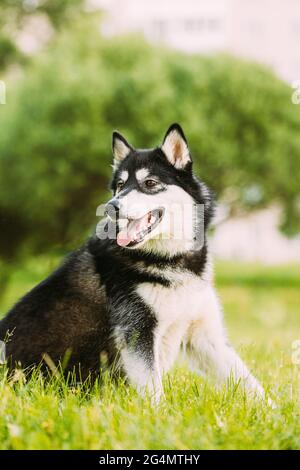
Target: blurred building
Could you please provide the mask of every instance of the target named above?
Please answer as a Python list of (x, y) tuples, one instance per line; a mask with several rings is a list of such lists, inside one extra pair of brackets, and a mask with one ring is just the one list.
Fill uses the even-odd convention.
[(101, 6), (106, 13), (102, 32), (112, 35), (135, 31), (143, 33), (149, 41), (164, 44), (191, 53), (195, 52), (208, 53), (219, 51), (225, 51), (261, 62), (270, 66), (283, 78), (289, 81), (293, 81), (300, 78), (300, 56), (297, 45), (300, 41), (300, 0), (154, 0), (149, 1), (135, 0), (89, 0), (94, 4)]
[(270, 264), (291, 263), (300, 262), (300, 236), (290, 239), (286, 238), (278, 229), (281, 217), (280, 208), (273, 206), (272, 208), (256, 211), (248, 215), (232, 218), (223, 222), (217, 220), (216, 229), (211, 239), (211, 247), (214, 254), (218, 259), (237, 260), (251, 262), (261, 262), (265, 264)]

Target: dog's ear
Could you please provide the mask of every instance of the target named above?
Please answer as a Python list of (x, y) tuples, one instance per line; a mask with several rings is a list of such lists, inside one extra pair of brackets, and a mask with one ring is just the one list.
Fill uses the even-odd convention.
[(130, 152), (134, 149), (119, 132), (115, 131), (114, 131), (112, 135), (112, 149), (114, 160), (114, 168), (116, 168), (124, 158), (126, 158)]
[(185, 169), (186, 165), (192, 162), (187, 142), (184, 134), (182, 129), (180, 125), (174, 122), (170, 127), (165, 135), (161, 149), (171, 164), (175, 166), (178, 169)]

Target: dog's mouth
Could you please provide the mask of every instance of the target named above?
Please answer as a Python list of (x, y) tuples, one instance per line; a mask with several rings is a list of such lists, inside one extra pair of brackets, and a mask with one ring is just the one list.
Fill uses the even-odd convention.
[(147, 235), (153, 231), (158, 225), (162, 219), (164, 214), (164, 208), (158, 208), (148, 212), (142, 217), (138, 219), (129, 219), (126, 227), (120, 230), (117, 236), (117, 244), (122, 247), (133, 247), (143, 242)]

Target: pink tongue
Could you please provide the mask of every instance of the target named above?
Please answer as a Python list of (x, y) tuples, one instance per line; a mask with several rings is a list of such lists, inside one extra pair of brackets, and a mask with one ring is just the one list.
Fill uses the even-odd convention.
[(127, 227), (120, 231), (117, 236), (117, 244), (122, 247), (127, 246), (130, 242), (134, 240), (136, 235), (147, 227), (149, 215), (147, 213), (143, 218), (139, 219), (135, 222), (130, 222)]
[(127, 236), (127, 232), (128, 231), (124, 230), (120, 232), (119, 232), (117, 236), (117, 244), (122, 247), (126, 246), (131, 242), (131, 238)]

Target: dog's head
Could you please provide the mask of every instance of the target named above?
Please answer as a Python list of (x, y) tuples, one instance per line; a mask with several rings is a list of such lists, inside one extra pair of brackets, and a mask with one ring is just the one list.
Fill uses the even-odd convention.
[(174, 124), (168, 129), (161, 146), (153, 149), (142, 150), (133, 148), (119, 132), (113, 132), (113, 142), (114, 172), (111, 186), (113, 193), (113, 198), (107, 203), (107, 214), (117, 225), (117, 244), (123, 248), (132, 249), (140, 249), (171, 256), (193, 249), (203, 241), (204, 231), (212, 214), (212, 201), (211, 194), (207, 187), (194, 176), (192, 169), (192, 161), (186, 138), (179, 124)]

